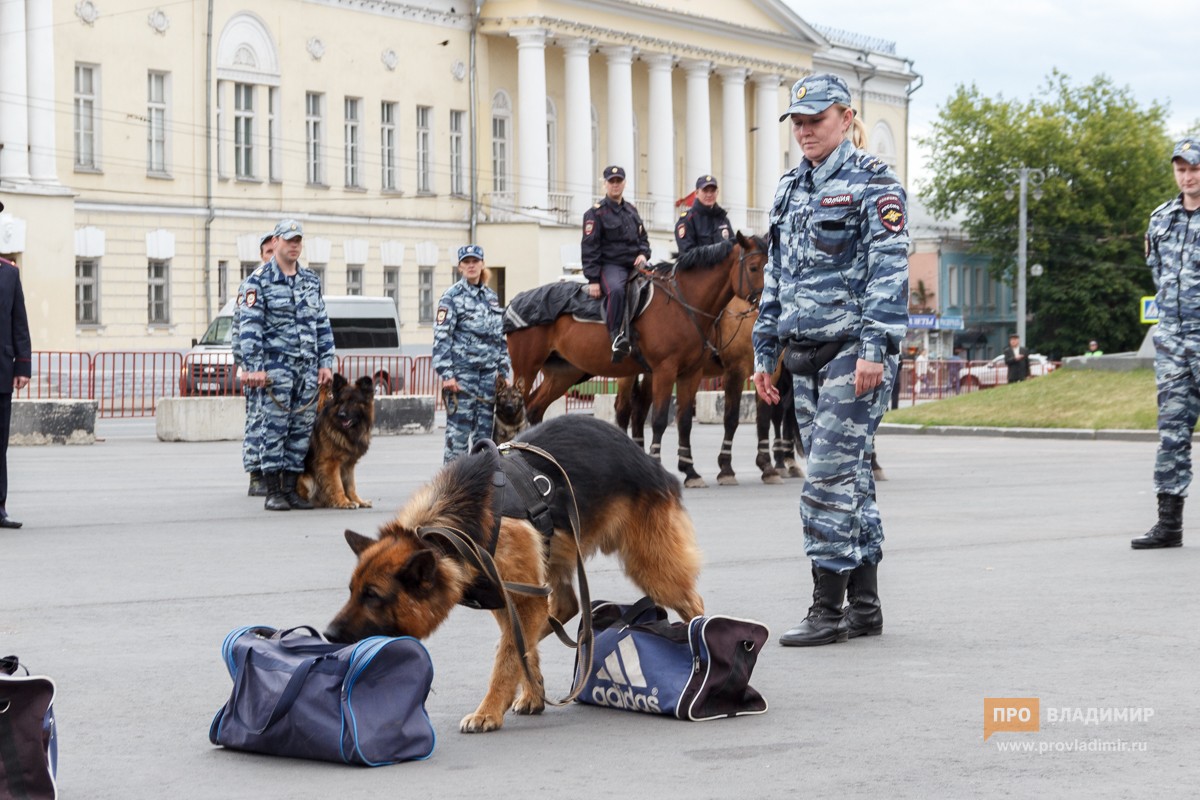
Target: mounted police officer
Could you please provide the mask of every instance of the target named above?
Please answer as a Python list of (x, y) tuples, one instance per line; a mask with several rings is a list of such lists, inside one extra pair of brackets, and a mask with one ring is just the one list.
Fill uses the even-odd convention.
[(822, 645), (883, 631), (876, 572), (882, 553), (883, 532), (870, 465), (871, 441), (887, 406), (897, 366), (896, 354), (907, 327), (908, 270), (905, 192), (895, 174), (878, 159), (845, 140), (852, 126), (858, 145), (866, 132), (850, 107), (850, 92), (841, 77), (822, 73), (802, 79), (791, 88), (791, 105), (779, 120), (788, 120), (805, 158), (780, 180), (770, 215), (770, 250), (759, 314), (753, 331), (756, 391), (768, 402), (777, 402), (779, 396), (770, 379), (784, 344), (784, 364), (793, 373), (796, 410), (808, 470), (800, 505), (805, 552), (812, 560), (814, 601), (805, 620), (781, 636), (781, 644), (795, 646)]
[[(261, 411), (257, 402), (261, 393), (243, 384), (242, 388), (246, 401), (246, 415), (242, 451), (243, 469), (249, 476), (248, 496), (257, 496), (264, 497), (268, 494), (259, 462), (261, 446)], [(245, 375), (241, 356), (239, 335), (240, 331), (240, 311), (245, 285), (239, 287), (238, 300), (235, 305), (231, 327), (231, 348), (233, 360), (240, 379)], [(260, 259), (263, 265), (269, 262), (274, 254), (276, 243), (274, 230), (260, 238)]]
[(678, 255), (682, 255), (694, 247), (721, 243), (734, 237), (733, 231), (726, 211), (717, 204), (718, 184), (713, 175), (703, 175), (696, 180), (696, 202), (682, 213), (676, 224), (675, 235)]
[(469, 244), (458, 249), (458, 269), (462, 278), (445, 291), (440, 300), (435, 323), (432, 364), (442, 381), (442, 389), (446, 400), (447, 418), (444, 453), (444, 464), (466, 453), (475, 441), (492, 438), (497, 376), (509, 377), (511, 364), (502, 327), (503, 316), (497, 295), (488, 284), (489, 274), (484, 262), (484, 251), (479, 245)]
[(626, 283), (632, 271), (645, 265), (650, 257), (651, 251), (644, 225), (635, 207), (623, 199), (626, 172), (621, 166), (607, 166), (604, 171), (606, 197), (584, 213), (581, 249), (583, 272), (589, 283), (588, 290), (591, 297), (605, 296), (605, 319), (612, 342), (612, 362), (617, 363), (630, 353), (630, 343), (625, 328)]
[(1200, 138), (1190, 137), (1177, 141), (1172, 154), (1173, 172), (1181, 194), (1152, 211), (1146, 238), (1146, 259), (1156, 287), (1159, 321), (1154, 333), (1159, 442), (1154, 472), (1158, 521), (1146, 534), (1130, 541), (1133, 549), (1155, 549), (1181, 546), (1183, 505), (1192, 476), (1192, 436), (1200, 411), (1200, 389), (1196, 377), (1200, 372), (1200, 212)]
[(302, 225), (294, 220), (282, 220), (274, 230), (278, 245), (274, 256), (244, 280), (239, 301), (239, 339), (245, 385), (256, 391), (262, 427), (259, 462), (268, 493), (263, 507), (269, 510), (309, 509), (313, 507), (296, 492), (296, 482), (302, 472), (315, 419), (318, 385), (331, 384), (334, 359), (334, 341), (317, 274), (299, 264), (303, 238)]

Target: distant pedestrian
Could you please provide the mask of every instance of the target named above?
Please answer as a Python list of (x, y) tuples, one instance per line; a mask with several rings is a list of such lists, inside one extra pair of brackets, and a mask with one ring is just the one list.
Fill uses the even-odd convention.
[(1007, 367), (1007, 382), (1011, 384), (1026, 380), (1029, 376), (1029, 362), (1028, 358), (1029, 352), (1026, 347), (1021, 346), (1020, 337), (1015, 333), (1009, 336), (1009, 345), (1004, 351), (1004, 360)]
[[(30, 382), (32, 366), (31, 340), (19, 270), (13, 262), (0, 258), (0, 528), (20, 528), (23, 524), (8, 516), (6, 508), (8, 483), (7, 466), (7, 451), (10, 432), (12, 402), (15, 391), (25, 388)], [(0, 212), (5, 207), (0, 202)]]
[(1103, 355), (1103, 351), (1101, 350), (1097, 340), (1094, 339), (1089, 341), (1086, 352), (1084, 354), (1085, 357), (1097, 357)]
[[(259, 462), (261, 443), (261, 409), (257, 403), (261, 393), (254, 389), (243, 384), (242, 388), (246, 401), (246, 415), (242, 451), (243, 469), (249, 476), (248, 496), (259, 496), (264, 497), (268, 494)], [(239, 290), (233, 313), (231, 328), (231, 349), (239, 380), (243, 379), (245, 374), (241, 354), (239, 338), (240, 330), (240, 311), (244, 294), (244, 282)], [(273, 257), (276, 246), (276, 238), (273, 231), (260, 238), (260, 261), (263, 266)]]
[(1146, 259), (1156, 287), (1159, 321), (1154, 333), (1159, 442), (1154, 472), (1158, 521), (1146, 534), (1130, 541), (1134, 549), (1181, 547), (1183, 505), (1192, 477), (1192, 437), (1200, 411), (1200, 212), (1200, 138), (1190, 137), (1178, 141), (1172, 153), (1173, 173), (1181, 194), (1152, 211), (1146, 238)]
[(717, 204), (718, 185), (713, 175), (705, 175), (698, 178), (696, 182), (695, 203), (683, 212), (676, 224), (676, 245), (678, 254), (682, 255), (695, 247), (720, 243), (732, 239), (734, 234), (726, 211)]

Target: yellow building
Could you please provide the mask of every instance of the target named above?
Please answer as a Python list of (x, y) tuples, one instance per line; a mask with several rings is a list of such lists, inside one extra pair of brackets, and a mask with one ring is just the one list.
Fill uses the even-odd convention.
[(906, 177), (907, 97), (920, 79), (890, 43), (809, 26), (786, 3), (767, 0), (509, 0), (473, 3), (463, 0), (200, 0), (152, 5), (140, 0), (10, 0), (0, 5), (0, 243), (0, 253), (20, 264), (36, 350), (177, 350), (187, 347), (258, 262), (258, 241), (281, 217), (305, 223), (304, 264), (321, 272), (327, 293), (395, 296), (407, 349), (428, 349), (436, 300), (456, 277), (455, 250), (472, 239), (484, 247), (502, 298), (555, 278), (578, 263), (581, 213), (602, 193), (601, 168), (615, 162), (628, 171), (626, 195), (637, 203), (658, 256), (670, 255), (676, 201), (688, 195), (698, 174), (714, 173), (735, 228), (760, 233), (778, 177), (799, 158), (780, 115), (791, 83), (811, 71), (833, 71), (845, 77), (870, 135), (870, 148)]

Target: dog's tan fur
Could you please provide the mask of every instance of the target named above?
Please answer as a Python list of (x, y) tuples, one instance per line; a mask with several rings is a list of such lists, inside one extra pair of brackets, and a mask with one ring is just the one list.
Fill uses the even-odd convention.
[(317, 417), (305, 463), (305, 470), (297, 484), (298, 493), (317, 507), (331, 507), (347, 509), (370, 508), (373, 504), (357, 495), (355, 473), (356, 465), (369, 448), (374, 417), (374, 383), (371, 377), (363, 377), (351, 385), (341, 374), (336, 374), (332, 385), (321, 388), (318, 395)]
[(525, 384), (523, 379), (519, 378), (511, 384), (502, 376), (497, 375), (496, 384), (496, 397), (493, 439), (497, 445), (510, 441), (529, 427), (524, 404)]

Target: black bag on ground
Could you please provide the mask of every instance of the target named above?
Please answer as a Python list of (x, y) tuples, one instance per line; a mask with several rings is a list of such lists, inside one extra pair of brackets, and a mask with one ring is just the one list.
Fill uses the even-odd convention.
[(24, 800), (52, 800), (56, 798), (57, 736), (53, 707), (55, 684), (49, 677), (31, 676), (27, 668), (20, 664), (16, 656), (0, 657), (0, 798), (20, 798)]

